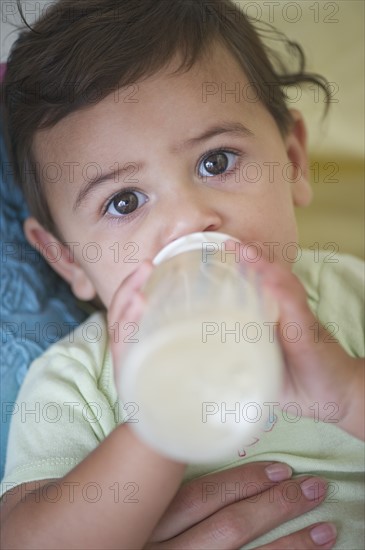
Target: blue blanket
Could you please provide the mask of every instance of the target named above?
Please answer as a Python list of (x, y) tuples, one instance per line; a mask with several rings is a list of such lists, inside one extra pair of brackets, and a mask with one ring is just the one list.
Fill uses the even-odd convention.
[(15, 404), (17, 393), (31, 362), (51, 344), (70, 331), (70, 325), (77, 325), (85, 319), (86, 313), (80, 309), (68, 287), (33, 248), (28, 245), (23, 234), (22, 225), (28, 214), (22, 194), (15, 184), (11, 167), (6, 155), (0, 120), (0, 148), (1, 170), (0, 178), (1, 282), (0, 322), (1, 340), (0, 370), (1, 433), (0, 479), (3, 477), (9, 426), (12, 415), (25, 413), (25, 404)]

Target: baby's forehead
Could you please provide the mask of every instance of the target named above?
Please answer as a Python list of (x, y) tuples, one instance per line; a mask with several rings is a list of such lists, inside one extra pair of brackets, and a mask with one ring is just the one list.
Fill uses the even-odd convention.
[[(203, 50), (192, 65), (187, 65), (182, 53), (179, 51), (170, 58), (168, 62), (153, 73), (145, 75), (139, 80), (125, 83), (124, 76), (114, 90), (115, 94), (130, 92), (131, 97), (137, 97), (136, 90), (142, 87), (148, 88), (154, 85), (157, 80), (160, 86), (169, 87), (174, 79), (179, 78), (179, 85), (182, 86), (186, 85), (190, 90), (195, 85), (197, 92), (201, 93), (203, 88), (208, 84), (225, 85), (228, 91), (231, 81), (234, 85), (239, 80), (242, 85), (249, 84), (249, 78), (246, 73), (242, 60), (237, 58), (230, 50), (227, 46), (218, 41), (213, 41), (208, 49)], [(188, 75), (187, 83), (184, 84), (184, 76)], [(161, 100), (163, 100), (163, 94), (164, 88), (161, 88)]]
[[(119, 124), (121, 129), (127, 126), (131, 135), (143, 131), (145, 122), (154, 119), (163, 132), (168, 116), (173, 123), (174, 113), (184, 109), (186, 117), (193, 128), (200, 129), (204, 112), (207, 116), (207, 123), (224, 117), (226, 112), (239, 105), (249, 114), (258, 107), (258, 101), (251, 101), (248, 94), (252, 93), (252, 86), (240, 65), (229, 51), (218, 45), (202, 57), (188, 70), (180, 70), (179, 59), (175, 58), (166, 66), (150, 76), (135, 83), (119, 86), (102, 100), (72, 112), (52, 127), (37, 132), (33, 145), (38, 161), (45, 161), (55, 155), (59, 158), (69, 155), (71, 142), (75, 150), (82, 150), (97, 137), (99, 141), (108, 138), (110, 132)], [(177, 126), (176, 133), (183, 129)], [(94, 146), (90, 145), (91, 153)]]
[[(225, 103), (227, 99), (222, 95), (226, 92), (226, 97), (236, 92), (235, 83), (240, 82), (242, 90), (249, 82), (244, 70), (229, 50), (217, 42), (207, 51), (189, 68), (183, 65), (180, 54), (174, 55), (168, 63), (157, 71), (136, 81), (125, 82), (125, 76), (121, 75), (121, 81), (114, 86), (110, 91), (99, 100), (101, 90), (96, 86), (90, 92), (90, 97), (80, 108), (70, 106), (69, 112), (56, 124), (58, 131), (62, 126), (62, 120), (73, 120), (84, 114), (93, 118), (101, 116), (108, 103), (122, 103), (132, 108), (134, 104), (140, 103), (149, 96), (151, 90), (158, 86), (160, 90), (160, 99), (163, 107), (166, 89), (179, 92), (182, 88), (190, 93), (195, 92), (202, 103), (206, 103), (208, 97), (213, 98), (219, 90), (218, 98), (223, 98), (220, 102)], [(42, 135), (42, 131), (38, 131), (38, 135)], [(237, 97), (233, 98), (237, 101)]]

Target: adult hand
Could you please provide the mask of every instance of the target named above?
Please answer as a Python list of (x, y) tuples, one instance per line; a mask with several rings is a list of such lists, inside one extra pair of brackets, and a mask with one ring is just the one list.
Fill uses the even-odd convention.
[[(219, 550), (239, 548), (285, 522), (318, 506), (325, 498), (326, 482), (320, 478), (304, 476), (291, 480), (291, 469), (287, 465), (267, 462), (255, 462), (198, 478), (181, 487), (156, 528), (145, 550), (184, 549), (200, 549)], [(268, 550), (332, 548), (336, 539), (335, 527), (331, 524), (323, 523), (310, 526), (260, 547)], [(297, 498), (290, 498), (291, 491)]]

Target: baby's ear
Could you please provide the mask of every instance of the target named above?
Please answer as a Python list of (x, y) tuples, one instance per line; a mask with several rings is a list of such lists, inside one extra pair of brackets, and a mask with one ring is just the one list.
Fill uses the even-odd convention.
[(28, 241), (37, 251), (41, 253), (50, 266), (70, 285), (75, 296), (81, 300), (86, 301), (94, 299), (96, 295), (94, 287), (84, 270), (75, 260), (68, 246), (62, 243), (42, 226), (34, 217), (28, 217), (24, 223), (24, 231)]
[(306, 206), (311, 202), (313, 193), (309, 180), (309, 173), (307, 147), (307, 134), (305, 124), (301, 113), (291, 108), (290, 112), (293, 120), (293, 124), (286, 137), (285, 141), (288, 158), (293, 165), (292, 170), (292, 195), (295, 206)]

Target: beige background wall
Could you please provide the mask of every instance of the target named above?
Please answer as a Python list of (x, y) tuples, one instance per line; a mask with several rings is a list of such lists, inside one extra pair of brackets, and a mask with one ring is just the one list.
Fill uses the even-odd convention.
[[(293, 39), (301, 43), (307, 55), (308, 69), (325, 75), (336, 91), (327, 120), (321, 122), (323, 111), (323, 96), (318, 97), (314, 90), (310, 90), (297, 101), (292, 101), (291, 105), (302, 110), (309, 130), (309, 148), (314, 201), (308, 209), (297, 211), (302, 246), (310, 246), (318, 242), (321, 248), (334, 241), (340, 252), (350, 252), (364, 258), (364, 64), (364, 0), (299, 0), (295, 2), (279, 0), (237, 1), (245, 12), (261, 21), (269, 22)], [(13, 31), (13, 25), (20, 20), (16, 13), (16, 0), (1, 0), (1, 40), (0, 45), (1, 61), (6, 60), (10, 46), (16, 35)], [(22, 2), (27, 19), (30, 24), (53, 0), (28, 0)]]
[(269, 1), (251, 2), (242, 0), (240, 3), (246, 13), (263, 21), (269, 22), (283, 32), (292, 40), (298, 41), (305, 51), (309, 70), (324, 75), (336, 91), (327, 118), (321, 122), (324, 104), (322, 95), (318, 98), (313, 90), (309, 90), (297, 101), (292, 102), (293, 107), (302, 110), (308, 127), (311, 175), (314, 198), (312, 206), (297, 211), (302, 245), (308, 247), (318, 242), (321, 248), (328, 246), (328, 250), (333, 249), (327, 243), (334, 242), (340, 252), (349, 252), (364, 258), (364, 69), (365, 65), (364, 54), (364, 0), (319, 1), (305, 0), (295, 2), (287, 1)]

